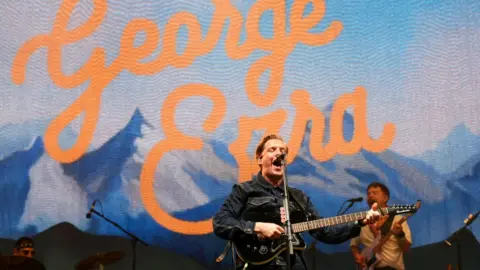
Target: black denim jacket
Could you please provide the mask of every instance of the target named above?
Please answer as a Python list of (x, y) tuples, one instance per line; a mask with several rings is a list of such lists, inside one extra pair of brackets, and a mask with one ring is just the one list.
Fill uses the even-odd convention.
[[(280, 209), (283, 205), (283, 184), (279, 187), (275, 187), (265, 180), (260, 173), (249, 181), (239, 184), (234, 185), (231, 193), (213, 219), (213, 223), (214, 233), (221, 238), (228, 240), (235, 240), (244, 237), (255, 237), (254, 231), (255, 222), (271, 222), (281, 225), (280, 214)], [(322, 242), (329, 244), (340, 244), (360, 234), (361, 226), (353, 222), (344, 224), (326, 227), (309, 231), (312, 237)], [(314, 207), (309, 197), (303, 191), (289, 187), (290, 211), (291, 224), (308, 220), (320, 219), (321, 217)]]

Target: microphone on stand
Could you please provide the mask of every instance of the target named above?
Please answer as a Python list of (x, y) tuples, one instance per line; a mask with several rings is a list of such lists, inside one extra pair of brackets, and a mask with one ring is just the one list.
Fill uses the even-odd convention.
[[(356, 198), (352, 198), (345, 201), (344, 202), (341, 207), (337, 213), (337, 215), (343, 215), (346, 211), (352, 207), (354, 203), (358, 202), (362, 202), (363, 201), (363, 197), (358, 197)], [(342, 207), (348, 202), (350, 203), (344, 211), (342, 212), (340, 211), (344, 208)]]
[(275, 160), (274, 159), (274, 163), (277, 162), (282, 162), (282, 165), (287, 155), (286, 153), (282, 153), (281, 155), (277, 156)]
[(469, 217), (464, 221), (465, 225), (464, 225), (465, 227), (471, 225), (473, 223), (480, 213), (480, 211), (476, 211), (478, 212), (473, 215), (469, 215)]
[(363, 197), (356, 197), (358, 198), (353, 198), (346, 201), (349, 202), (354, 202), (352, 203), (358, 202), (362, 202), (363, 201)]
[[(468, 228), (467, 227), (473, 223), (480, 213), (480, 211), (476, 211), (478, 212), (474, 214), (469, 214), (469, 216), (464, 220), (464, 224), (461, 228), (456, 231), (445, 240), (444, 241), (448, 246), (452, 246), (453, 242), (457, 242), (456, 256), (457, 264), (457, 268), (458, 270), (462, 270), (461, 241), (461, 236), (460, 235), (462, 231), (468, 230)], [(448, 265), (451, 266), (451, 264)]]
[(473, 223), (480, 213), (480, 211), (476, 211), (478, 212), (472, 215), (471, 213), (464, 221), (464, 225), (445, 240), (443, 241), (449, 246), (451, 246), (454, 241), (458, 240), (458, 236), (462, 230), (466, 229), (467, 227)]
[[(137, 242), (139, 242), (146, 246), (148, 246), (148, 244), (143, 241), (136, 236), (131, 233), (127, 231), (118, 224), (115, 222), (104, 216), (103, 211), (103, 207), (101, 201), (97, 200), (94, 200), (91, 206), (89, 211), (87, 213), (85, 218), (90, 219), (93, 213), (102, 218), (119, 229), (132, 238), (132, 253), (133, 251), (132, 269), (135, 270), (136, 268), (136, 248)], [(101, 210), (102, 213), (100, 213), (94, 209), (97, 202), (101, 203), (100, 204)]]
[(86, 218), (89, 219), (91, 218), (92, 214), (92, 213), (94, 210), (95, 205), (97, 202), (97, 200), (94, 200), (89, 211), (86, 215)]

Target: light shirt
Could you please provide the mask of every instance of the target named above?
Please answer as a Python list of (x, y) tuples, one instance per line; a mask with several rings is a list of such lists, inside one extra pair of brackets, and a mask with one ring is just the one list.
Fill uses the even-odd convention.
[[(398, 241), (397, 237), (392, 234), (390, 238), (386, 241), (379, 253), (381, 260), (375, 267), (386, 267), (388, 266), (399, 270), (403, 270), (405, 269), (403, 257), (403, 253)], [(361, 228), (360, 235), (356, 237), (351, 240), (350, 246), (355, 246), (359, 247), (363, 244), (364, 247), (368, 247), (371, 246), (375, 238), (375, 236), (370, 227), (368, 225)], [(411, 234), (407, 221), (402, 222), (402, 227), (405, 234), (405, 239), (412, 243)], [(392, 226), (401, 219), (402, 215), (396, 215), (393, 220)]]

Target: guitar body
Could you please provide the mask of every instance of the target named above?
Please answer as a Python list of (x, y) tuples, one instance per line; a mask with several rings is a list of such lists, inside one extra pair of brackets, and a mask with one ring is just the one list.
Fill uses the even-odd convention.
[[(234, 243), (235, 249), (237, 253), (241, 260), (250, 264), (257, 265), (261, 265), (269, 263), (273, 260), (280, 254), (288, 249), (286, 236), (279, 239), (271, 240), (242, 241), (238, 241)], [(292, 234), (293, 238), (292, 241), (294, 250), (298, 250), (303, 251), (306, 247), (306, 243), (300, 236), (296, 234)]]
[(371, 246), (366, 248), (362, 250), (362, 255), (366, 264), (366, 267), (358, 267), (359, 270), (373, 270), (377, 264), (381, 261), (381, 257), (374, 249), (378, 246), (381, 241), (382, 240), (381, 235), (378, 235), (373, 241)]
[(370, 259), (370, 260), (366, 262), (367, 266), (363, 267), (357, 265), (356, 269), (359, 270), (374, 270), (376, 266), (381, 260), (379, 255), (373, 255)]

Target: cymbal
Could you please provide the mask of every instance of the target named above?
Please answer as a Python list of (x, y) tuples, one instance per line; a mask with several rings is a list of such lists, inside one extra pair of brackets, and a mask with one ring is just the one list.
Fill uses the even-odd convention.
[(0, 270), (2, 270), (9, 268), (7, 269), (23, 270), (45, 270), (46, 268), (38, 260), (31, 258), (20, 256), (1, 256), (0, 259)]
[(100, 264), (104, 266), (106, 266), (114, 263), (122, 259), (125, 255), (125, 253), (121, 251), (112, 251), (108, 252), (104, 252), (98, 253), (97, 254), (86, 258), (80, 261), (75, 265), (75, 269), (78, 270), (88, 270), (93, 268), (97, 265)]

